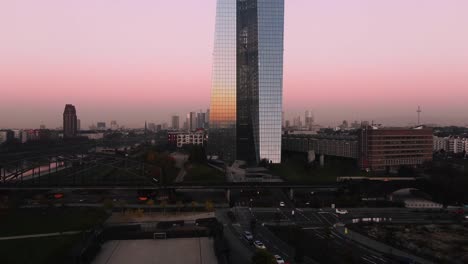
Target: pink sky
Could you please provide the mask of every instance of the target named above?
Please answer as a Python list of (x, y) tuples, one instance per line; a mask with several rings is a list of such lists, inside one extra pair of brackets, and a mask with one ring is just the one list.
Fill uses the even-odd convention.
[[(216, 0), (185, 0), (173, 1), (151, 0), (83, 0), (79, 1), (53, 0), (11, 0), (0, 3), (0, 127), (38, 127), (41, 123), (53, 128), (61, 125), (61, 114), (66, 103), (74, 104), (85, 128), (93, 122), (114, 120), (129, 126), (142, 126), (144, 120), (155, 122), (169, 121), (170, 114), (207, 109), (210, 97), (211, 60)], [(422, 105), (424, 122), (468, 124), (468, 0), (398, 0), (386, 1), (364, 0), (286, 0), (284, 84), (284, 109), (288, 117), (308, 109), (313, 110), (317, 121), (325, 125), (335, 124), (344, 120), (374, 120), (388, 124), (407, 124), (415, 121), (417, 105)]]

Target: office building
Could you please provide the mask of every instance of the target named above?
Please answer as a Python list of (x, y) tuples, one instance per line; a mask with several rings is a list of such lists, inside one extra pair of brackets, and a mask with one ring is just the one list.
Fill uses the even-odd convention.
[(169, 145), (175, 146), (179, 148), (181, 148), (186, 145), (204, 145), (206, 140), (206, 135), (204, 131), (202, 130), (197, 130), (199, 131), (190, 132), (186, 132), (172, 131), (168, 132), (167, 137), (167, 141)]
[(369, 171), (379, 171), (392, 170), (394, 171), (403, 166), (415, 167), (432, 160), (433, 142), (432, 129), (423, 127), (415, 128), (392, 128), (369, 126), (364, 126), (359, 130), (358, 135), (319, 134), (315, 135), (307, 134), (292, 134), (288, 133), (283, 136), (283, 150), (290, 152), (296, 152), (308, 154), (313, 153), (320, 155), (340, 157), (356, 159), (361, 169)]
[(181, 133), (177, 134), (177, 148), (181, 148), (186, 145), (204, 145), (205, 139), (205, 133), (202, 131), (195, 131), (197, 132)]
[[(28, 135), (27, 131), (18, 129), (12, 130), (13, 132), (13, 138), (17, 140), (18, 142), (23, 143), (27, 142), (28, 140)], [(0, 140), (1, 142), (1, 138)]]
[(318, 155), (335, 156), (356, 159), (358, 158), (358, 143), (356, 137), (351, 136), (314, 134), (305, 134), (310, 131), (299, 131), (298, 134), (293, 134), (289, 133), (282, 136), (283, 142), (283, 150), (291, 152), (307, 153), (312, 152)]
[(358, 141), (359, 147), (358, 159), (360, 167), (364, 169), (376, 171), (397, 168), (401, 166), (416, 166), (432, 160), (433, 146), (433, 132), (432, 128), (419, 127), (415, 128), (380, 128), (373, 126), (364, 126), (359, 131)]
[(48, 129), (32, 129), (34, 130), (29, 130), (25, 131), (25, 132), (27, 136), (27, 141), (45, 141), (54, 140), (58, 138), (58, 134), (57, 131), (52, 131)]
[(217, 7), (213, 60), (212, 88), (210, 112), (210, 124), (208, 154), (216, 156), (228, 162), (232, 162), (237, 159), (246, 161), (250, 164), (257, 163), (264, 159), (273, 163), (281, 163), (281, 132), (282, 110), (284, 6), (284, 0), (218, 0)]
[(112, 120), (110, 124), (110, 129), (113, 130), (117, 130), (119, 128), (118, 124), (116, 120)]
[(104, 138), (104, 132), (88, 131), (84, 131), (80, 133), (79, 134), (80, 137), (85, 137), (90, 140), (99, 140)]
[(0, 144), (7, 142), (13, 139), (14, 137), (14, 132), (10, 130), (4, 130), (0, 131)]
[(74, 105), (68, 104), (65, 107), (63, 115), (63, 132), (64, 138), (72, 138), (77, 136), (77, 132), (78, 128), (77, 119), (76, 109)]
[(197, 116), (196, 112), (191, 112), (187, 114), (187, 118), (188, 130), (191, 131), (195, 131), (197, 128)]
[(147, 126), (147, 128), (149, 131), (156, 132), (156, 130), (157, 128), (155, 123), (148, 123)]
[(306, 112), (305, 110), (305, 117), (304, 119), (305, 127), (307, 127), (307, 129), (311, 130), (314, 124), (314, 117), (312, 111), (307, 110)]
[(208, 130), (210, 121), (209, 119), (210, 113), (210, 109), (207, 109), (205, 117), (206, 128), (207, 128)]
[(198, 113), (197, 114), (197, 128), (201, 128), (205, 129), (206, 127), (206, 113), (200, 112)]
[(171, 128), (175, 130), (179, 130), (180, 126), (179, 116), (177, 115), (173, 115), (171, 119)]
[(468, 150), (468, 138), (458, 137), (448, 136), (450, 137), (440, 137), (434, 136), (433, 139), (433, 151), (437, 152), (440, 151), (457, 154), (458, 153), (466, 153)]
[(298, 116), (294, 118), (293, 121), (293, 126), (297, 128), (301, 128), (302, 127), (302, 123), (301, 118), (302, 117)]
[(106, 130), (106, 123), (104, 122), (97, 122), (97, 129), (100, 130)]

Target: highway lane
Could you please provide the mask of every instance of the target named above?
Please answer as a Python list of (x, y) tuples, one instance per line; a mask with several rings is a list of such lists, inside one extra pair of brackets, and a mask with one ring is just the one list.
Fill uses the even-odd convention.
[[(392, 260), (387, 258), (381, 253), (355, 243), (335, 230), (333, 226), (340, 221), (338, 215), (335, 214), (333, 210), (321, 210), (281, 208), (236, 208), (232, 211), (236, 212), (240, 226), (237, 230), (241, 239), (243, 230), (250, 230), (250, 220), (255, 219), (259, 224), (256, 230), (256, 237), (260, 240), (274, 253), (281, 255), (286, 259), (290, 258), (291, 263), (294, 256), (294, 249), (290, 246), (275, 236), (268, 228), (262, 225), (277, 225), (281, 226), (294, 225), (301, 225), (307, 236), (309, 242), (322, 244), (327, 242), (330, 252), (352, 252), (354, 258), (360, 258), (361, 263), (368, 263), (372, 264), (381, 263), (394, 263)], [(279, 214), (282, 217), (277, 221), (272, 221), (273, 217), (278, 217)], [(314, 263), (312, 259), (308, 259), (309, 263)], [(294, 215), (291, 211), (294, 210)]]
[[(241, 240), (247, 248), (248, 248), (253, 252), (256, 250), (253, 244), (246, 240), (243, 234), (244, 231), (248, 231), (252, 232), (254, 236), (254, 240), (259, 240), (264, 243), (268, 251), (274, 254), (280, 255), (284, 260), (290, 263), (294, 263), (294, 249), (289, 245), (284, 242), (277, 237), (269, 230), (261, 224), (260, 220), (256, 216), (256, 211), (254, 207), (251, 211), (249, 208), (237, 208), (237, 207), (232, 210), (236, 216), (237, 222), (233, 225), (238, 235), (239, 240)], [(254, 230), (251, 229), (251, 220), (253, 219), (257, 220), (257, 224)], [(314, 264), (318, 262), (316, 262), (308, 258), (306, 258), (304, 263), (309, 263)], [(264, 212), (265, 210), (259, 210)]]

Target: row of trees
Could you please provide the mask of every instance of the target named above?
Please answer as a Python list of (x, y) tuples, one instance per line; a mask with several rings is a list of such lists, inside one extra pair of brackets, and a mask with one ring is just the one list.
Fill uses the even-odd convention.
[(434, 199), (444, 205), (459, 204), (468, 204), (468, 168), (461, 169), (449, 164), (443, 164), (439, 165), (434, 165), (429, 168), (426, 173), (431, 177), (427, 182), (426, 191), (432, 195)]
[[(127, 203), (122, 201), (114, 203), (111, 199), (105, 199), (103, 203), (103, 207), (106, 209), (110, 210), (116, 207), (122, 208), (122, 213), (124, 213), (125, 209), (128, 204)], [(193, 201), (189, 204), (185, 204), (180, 201), (175, 202), (175, 207), (179, 213), (183, 208), (187, 208), (191, 207), (193, 212), (194, 211), (201, 206), (201, 204), (195, 201)], [(169, 204), (166, 200), (162, 200), (158, 206), (153, 199), (148, 199), (145, 204), (150, 207), (149, 208), (150, 210), (155, 208), (159, 208), (163, 209), (163, 212), (165, 212)], [(204, 205), (204, 209), (209, 212), (213, 211), (214, 209), (214, 203), (211, 201), (205, 201)]]

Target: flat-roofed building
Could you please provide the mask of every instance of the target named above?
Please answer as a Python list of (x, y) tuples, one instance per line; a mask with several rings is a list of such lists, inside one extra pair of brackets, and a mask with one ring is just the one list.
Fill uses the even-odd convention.
[(185, 145), (204, 145), (205, 141), (205, 132), (203, 131), (195, 131), (197, 132), (183, 133), (178, 133), (177, 136), (177, 147), (180, 148), (184, 146)]
[(421, 127), (411, 128), (380, 128), (372, 126), (366, 126), (360, 129), (358, 138), (359, 146), (359, 164), (362, 169), (375, 171), (384, 170), (406, 166), (416, 166), (432, 160), (433, 146), (433, 132), (432, 128)]

